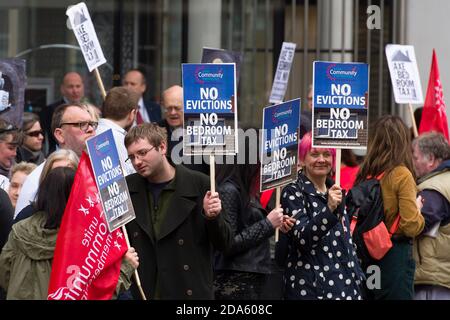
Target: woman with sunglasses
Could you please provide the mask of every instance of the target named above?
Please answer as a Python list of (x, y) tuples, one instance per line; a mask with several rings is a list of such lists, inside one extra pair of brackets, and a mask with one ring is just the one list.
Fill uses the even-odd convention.
[(16, 161), (18, 163), (22, 161), (29, 162), (33, 163), (37, 165), (41, 164), (45, 159), (44, 155), (42, 151), (44, 138), (44, 133), (41, 127), (39, 118), (36, 114), (29, 112), (24, 112), (23, 119), (21, 142), (17, 150)]

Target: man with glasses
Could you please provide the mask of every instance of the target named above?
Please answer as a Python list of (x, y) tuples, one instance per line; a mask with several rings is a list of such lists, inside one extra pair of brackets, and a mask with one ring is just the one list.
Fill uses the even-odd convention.
[[(92, 118), (85, 105), (73, 103), (75, 104), (65, 104), (57, 107), (53, 115), (51, 128), (54, 136), (58, 144), (59, 148), (72, 150), (80, 157), (83, 151), (86, 147), (85, 143), (87, 139), (95, 135), (95, 131), (98, 125)], [(44, 161), (29, 175), (25, 181), (16, 204), (15, 212), (15, 216), (25, 207), (29, 205), (34, 199), (38, 187), (39, 179), (45, 163)]]
[(13, 165), (17, 150), (18, 142), (18, 128), (4, 120), (0, 117), (0, 185), (5, 191), (9, 186), (10, 169)]
[[(142, 124), (131, 129), (125, 137), (125, 144), (128, 154), (128, 159), (134, 167), (137, 173), (127, 176), (127, 184), (137, 218), (126, 225), (131, 244), (139, 254), (140, 262), (140, 276), (143, 289), (148, 299), (213, 299), (213, 249), (221, 251), (226, 250), (231, 246), (232, 230), (224, 217), (218, 193), (211, 193), (209, 178), (205, 175), (182, 166), (174, 166), (167, 160), (167, 134), (164, 129), (154, 124)], [(133, 285), (131, 289), (136, 300), (140, 298), (139, 291)]]

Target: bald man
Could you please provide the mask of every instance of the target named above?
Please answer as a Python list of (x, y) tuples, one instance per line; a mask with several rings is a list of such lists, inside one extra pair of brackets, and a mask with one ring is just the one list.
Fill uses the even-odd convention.
[(162, 95), (162, 108), (164, 119), (157, 124), (161, 127), (165, 127), (167, 131), (168, 148), (167, 157), (176, 164), (182, 163), (182, 164), (190, 169), (204, 173), (209, 175), (209, 165), (202, 161), (202, 157), (198, 155), (196, 156), (183, 156), (182, 149), (182, 145), (183, 137), (182, 133), (184, 112), (183, 109), (183, 88), (178, 85), (174, 85), (165, 90)]
[(69, 103), (79, 103), (84, 97), (84, 87), (83, 80), (80, 74), (76, 72), (69, 72), (64, 75), (63, 80), (60, 87), (61, 99), (47, 106), (41, 118), (44, 129), (46, 133), (46, 140), (48, 144), (49, 149), (48, 154), (56, 150), (56, 141), (51, 130), (51, 122), (52, 116), (54, 111), (59, 105)]

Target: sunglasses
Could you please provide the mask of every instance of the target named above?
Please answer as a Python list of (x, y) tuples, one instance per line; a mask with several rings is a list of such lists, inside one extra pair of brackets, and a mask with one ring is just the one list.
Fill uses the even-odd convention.
[(33, 131), (24, 133), (28, 136), (33, 137), (39, 137), (39, 135), (40, 135), (44, 136), (44, 132), (41, 130), (39, 131)]

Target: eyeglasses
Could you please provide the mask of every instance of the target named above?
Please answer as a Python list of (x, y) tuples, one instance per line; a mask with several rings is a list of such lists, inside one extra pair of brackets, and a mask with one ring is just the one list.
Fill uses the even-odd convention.
[(1, 128), (0, 130), (0, 134), (6, 133), (8, 132), (17, 131), (18, 129), (15, 125), (11, 124), (7, 124), (5, 128)]
[(146, 149), (142, 149), (138, 151), (134, 154), (129, 154), (127, 160), (126, 158), (126, 162), (133, 162), (137, 159), (140, 159), (146, 156), (148, 152), (149, 152), (155, 148), (155, 146), (151, 147), (153, 148)]
[(62, 127), (64, 125), (78, 126), (79, 129), (85, 132), (87, 132), (87, 131), (90, 125), (94, 130), (96, 130), (98, 126), (98, 122), (90, 121), (85, 121), (83, 122), (77, 122), (65, 123), (61, 123), (60, 127)]
[(32, 132), (28, 132), (24, 133), (28, 136), (33, 137), (39, 137), (39, 135), (40, 135), (44, 136), (44, 132), (42, 131), (30, 131)]

